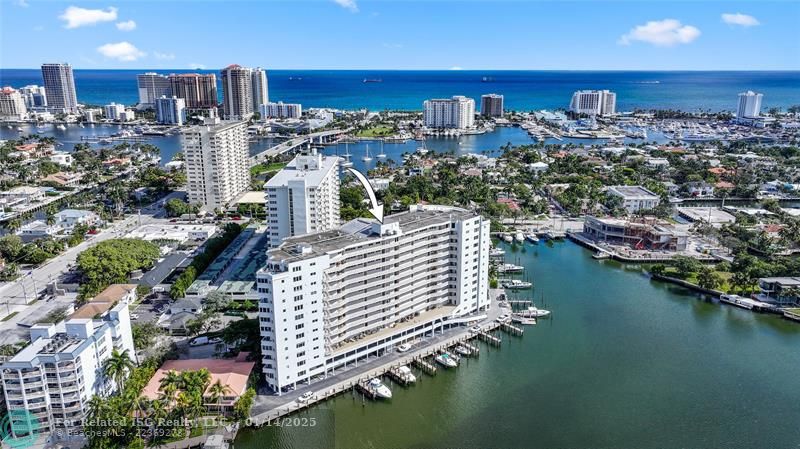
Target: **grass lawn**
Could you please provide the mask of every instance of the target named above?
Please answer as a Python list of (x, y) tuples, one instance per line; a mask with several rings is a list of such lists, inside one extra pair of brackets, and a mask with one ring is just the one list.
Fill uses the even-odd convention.
[(14, 312), (13, 312), (1, 320), (0, 321), (7, 321), (14, 317), (14, 316), (18, 314), (18, 312), (16, 311)]
[[(733, 274), (730, 272), (718, 271), (714, 272), (722, 279), (722, 283), (715, 289), (721, 291), (725, 293), (730, 293), (732, 288), (730, 284), (730, 280)], [(664, 273), (666, 276), (673, 277), (680, 279), (680, 278), (677, 274), (676, 268), (671, 266), (667, 266)], [(698, 286), (697, 273), (691, 273), (684, 281), (697, 285)]]
[(387, 136), (393, 134), (393, 127), (387, 125), (381, 124), (359, 131), (355, 136), (362, 137), (380, 137)]
[(250, 168), (251, 176), (257, 176), (264, 173), (277, 171), (285, 167), (288, 163), (280, 162), (272, 163), (268, 164), (260, 163)]

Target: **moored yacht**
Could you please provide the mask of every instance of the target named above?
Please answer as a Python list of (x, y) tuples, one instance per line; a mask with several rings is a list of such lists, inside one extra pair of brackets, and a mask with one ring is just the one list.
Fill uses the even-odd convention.
[(514, 315), (521, 317), (528, 318), (539, 318), (548, 316), (550, 313), (550, 311), (544, 309), (540, 309), (534, 306), (530, 306), (525, 310), (520, 312), (516, 312)]
[(367, 143), (366, 148), (365, 155), (362, 159), (362, 161), (367, 162), (371, 161), (372, 159), (372, 158), (369, 151), (369, 146)]
[(509, 263), (505, 263), (497, 267), (497, 271), (501, 273), (517, 272), (521, 272), (524, 271), (524, 267), (522, 266)]
[(531, 288), (533, 284), (530, 282), (514, 279), (503, 281), (501, 285), (506, 289), (527, 289)]
[(448, 368), (452, 368), (457, 367), (458, 363), (452, 355), (446, 352), (444, 352), (439, 354), (435, 357), (435, 361), (440, 364)]
[(533, 233), (529, 233), (525, 235), (525, 238), (532, 243), (536, 244), (537, 243), (539, 242), (539, 238)]
[(373, 390), (377, 397), (388, 399), (392, 398), (392, 391), (377, 378), (374, 378), (369, 381), (369, 387)]
[(521, 232), (516, 232), (514, 236), (515, 240), (519, 242), (523, 242), (525, 239), (525, 237), (523, 233)]
[(408, 366), (404, 365), (401, 366), (397, 368), (397, 370), (401, 377), (403, 377), (407, 383), (412, 383), (416, 381), (416, 377)]

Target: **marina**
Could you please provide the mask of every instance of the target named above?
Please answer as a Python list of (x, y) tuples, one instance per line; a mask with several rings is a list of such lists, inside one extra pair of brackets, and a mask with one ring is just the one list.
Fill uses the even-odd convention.
[[(521, 260), (539, 290), (548, 292), (548, 309), (556, 309), (551, 317), (525, 329), (525, 338), (498, 338), (504, 331), (497, 322), (468, 343), (481, 348), (480, 360), (462, 360), (457, 369), (437, 369), (433, 375), (423, 373), (415, 361), (452, 347), (473, 335), (467, 330), (447, 342), (401, 355), (389, 365), (408, 365), (419, 374), (413, 387), (393, 389), (391, 401), (362, 401), (348, 389), (326, 397), (330, 400), (302, 407), (301, 417), (314, 417), (322, 423), (318, 431), (274, 426), (241, 430), (234, 445), (240, 449), (269, 446), (281, 449), (304, 447), (363, 447), (363, 442), (381, 438), (387, 447), (590, 447), (601, 433), (607, 446), (622, 447), (634, 437), (644, 448), (691, 447), (698, 435), (705, 435), (710, 447), (726, 446), (734, 440), (744, 447), (791, 447), (797, 429), (786, 418), (769, 423), (774, 429), (766, 443), (759, 424), (742, 417), (743, 407), (752, 408), (747, 414), (775, 413), (800, 419), (796, 404), (800, 398), (794, 390), (779, 389), (779, 385), (793, 385), (800, 356), (794, 349), (800, 340), (797, 324), (770, 314), (753, 314), (737, 307), (724, 307), (682, 287), (651, 281), (636, 265), (630, 266), (611, 260), (599, 265), (585, 249), (568, 241), (551, 245), (499, 246), (507, 252), (508, 260)], [(655, 416), (670, 429), (681, 427), (683, 432), (653, 431), (652, 420)], [(643, 396), (656, 406), (652, 413), (643, 413), (636, 406)], [(529, 439), (528, 422), (537, 422), (537, 439)], [(508, 301), (532, 302), (532, 295), (523, 295)], [(741, 374), (736, 378), (718, 374), (735, 369)], [(371, 371), (360, 376), (366, 381), (377, 375)], [(413, 434), (401, 429), (415, 428)], [(379, 424), (393, 421), (392, 427)], [(587, 290), (582, 285), (599, 286)], [(492, 431), (502, 425), (503, 432)]]

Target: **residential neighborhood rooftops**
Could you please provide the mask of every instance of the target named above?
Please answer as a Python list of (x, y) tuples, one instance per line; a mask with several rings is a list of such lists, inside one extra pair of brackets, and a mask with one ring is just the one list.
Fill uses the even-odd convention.
[(235, 358), (229, 359), (197, 359), (167, 360), (155, 373), (143, 390), (143, 395), (153, 400), (160, 396), (159, 389), (161, 380), (169, 371), (173, 370), (179, 372), (194, 371), (206, 368), (211, 375), (210, 386), (219, 380), (221, 384), (229, 388), (231, 395), (240, 396), (246, 391), (249, 376), (255, 366), (255, 362), (245, 360), (250, 353), (242, 352)]

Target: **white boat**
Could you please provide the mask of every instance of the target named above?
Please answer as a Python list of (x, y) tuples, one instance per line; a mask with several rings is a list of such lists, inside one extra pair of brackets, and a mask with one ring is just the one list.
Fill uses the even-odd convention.
[(439, 354), (435, 357), (435, 361), (440, 364), (446, 367), (451, 368), (458, 366), (458, 362), (453, 358), (451, 354), (446, 352)]
[(369, 386), (375, 393), (377, 397), (389, 399), (392, 397), (392, 391), (377, 378), (374, 378), (369, 381)]
[(513, 279), (511, 280), (503, 281), (502, 284), (503, 288), (510, 289), (527, 289), (531, 288), (533, 284), (530, 282)]
[(512, 322), (523, 325), (535, 325), (536, 323), (536, 319), (534, 318), (524, 317), (516, 315), (512, 316)]
[(504, 234), (503, 233), (502, 238), (505, 242), (509, 243), (513, 242), (513, 237), (509, 234)]
[(362, 159), (362, 161), (367, 162), (371, 161), (372, 159), (369, 152), (369, 146), (367, 143), (366, 148), (365, 155)]
[(345, 153), (341, 162), (340, 161), (340, 166), (345, 168), (352, 167), (354, 163), (350, 160), (351, 156), (349, 152), (349, 148), (347, 143), (345, 143), (346, 149)]
[(525, 235), (525, 238), (532, 243), (536, 244), (537, 243), (539, 242), (539, 238), (533, 233), (529, 233)]
[(545, 317), (549, 315), (550, 311), (544, 309), (540, 309), (534, 306), (529, 306), (526, 311), (517, 312), (513, 315), (516, 316), (526, 318), (536, 318)]
[(381, 149), (380, 153), (376, 156), (378, 159), (386, 159), (387, 157), (383, 150), (383, 141), (381, 141)]
[(18, 126), (16, 129), (16, 131), (21, 132), (24, 130), (22, 128)]
[(505, 255), (505, 250), (504, 250), (500, 248), (491, 248), (489, 253), (490, 257), (501, 257)]
[(423, 139), (422, 144), (422, 146), (417, 148), (416, 152), (421, 155), (425, 155), (428, 153), (428, 149), (425, 147), (425, 143)]
[(67, 129), (65, 125), (61, 124), (57, 126), (58, 129), (63, 131)]
[(524, 242), (525, 238), (524, 234), (521, 232), (516, 232), (514, 236), (515, 240), (519, 242)]
[(412, 383), (416, 381), (416, 377), (415, 376), (409, 367), (405, 365), (401, 365), (397, 370), (400, 375), (405, 379), (407, 383)]
[(462, 345), (459, 345), (455, 347), (455, 352), (461, 355), (468, 356), (472, 354), (472, 351), (468, 348)]
[(520, 272), (524, 271), (524, 267), (522, 266), (517, 265), (508, 263), (504, 263), (504, 264), (498, 266), (497, 269), (498, 272), (503, 273)]
[(749, 310), (753, 309), (754, 305), (752, 301), (748, 301), (748, 299), (734, 294), (724, 294), (720, 296), (720, 301), (729, 304)]

